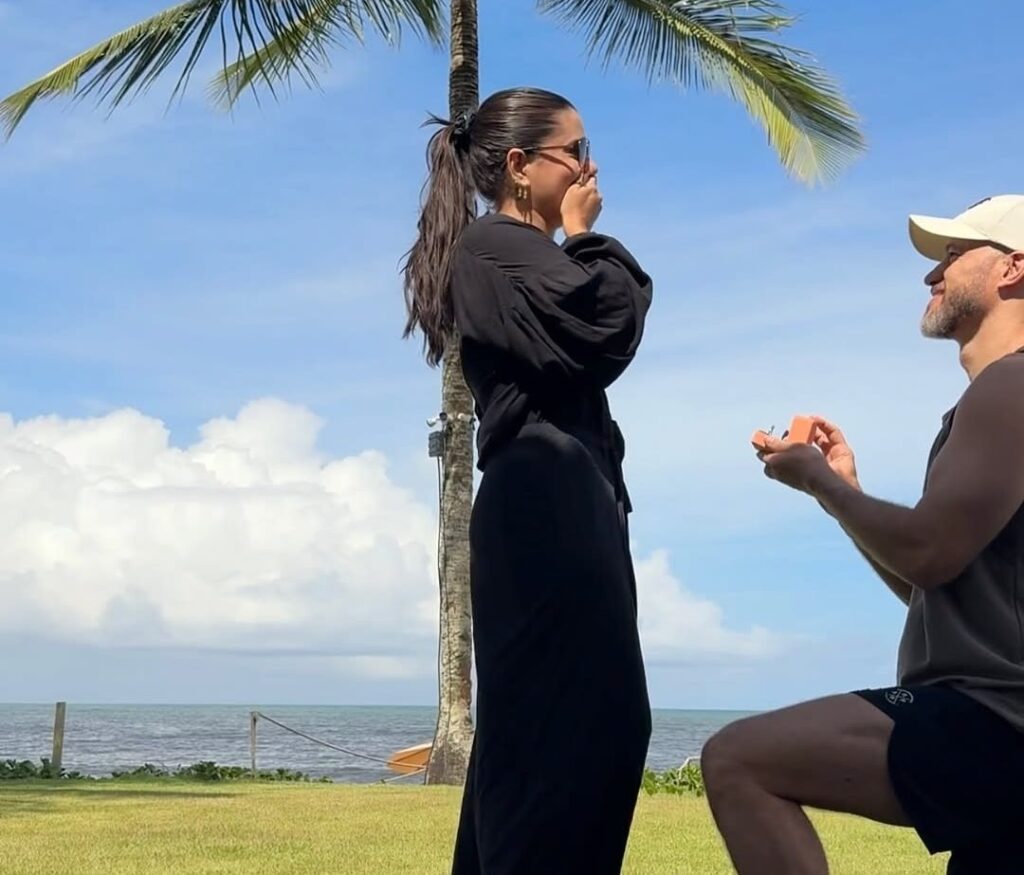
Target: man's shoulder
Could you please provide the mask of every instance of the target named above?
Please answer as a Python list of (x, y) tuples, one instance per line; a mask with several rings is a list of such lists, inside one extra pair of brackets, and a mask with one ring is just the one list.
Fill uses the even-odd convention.
[(1024, 353), (1016, 352), (998, 359), (987, 366), (965, 388), (954, 406), (943, 415), (941, 428), (932, 449), (932, 459), (954, 430), (971, 443), (989, 445), (1002, 438), (1024, 441)]
[(984, 368), (971, 382), (961, 395), (958, 407), (975, 411), (995, 406), (1024, 411), (1024, 353), (1016, 352), (996, 360)]

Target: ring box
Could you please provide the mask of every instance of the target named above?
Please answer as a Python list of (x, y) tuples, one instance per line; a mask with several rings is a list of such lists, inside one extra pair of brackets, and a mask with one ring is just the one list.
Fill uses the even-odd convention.
[[(795, 416), (784, 439), (791, 443), (812, 443), (818, 426), (812, 418), (805, 416)], [(769, 434), (762, 430), (756, 430), (751, 439), (751, 443), (758, 449), (764, 449)]]

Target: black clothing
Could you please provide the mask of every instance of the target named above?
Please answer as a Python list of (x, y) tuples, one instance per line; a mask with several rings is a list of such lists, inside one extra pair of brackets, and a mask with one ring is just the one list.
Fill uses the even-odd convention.
[[(932, 853), (951, 849), (949, 875), (1003, 875), (1024, 872), (1024, 852), (1019, 841), (1024, 819), (1018, 796), (1024, 783), (1024, 571), (1024, 505), (985, 548), (954, 579), (939, 587), (913, 590), (900, 647), (896, 688), (858, 692), (895, 720), (888, 751), (889, 774), (896, 794), (923, 842)], [(957, 407), (945, 414), (928, 458), (925, 491), (932, 466), (950, 436)], [(1010, 359), (1013, 367), (1024, 367), (1024, 356), (1014, 353)]]
[(947, 872), (955, 875), (1017, 875), (1024, 870), (1024, 849), (1020, 837), (1024, 819), (1019, 797), (1024, 781), (1024, 735), (996, 713), (973, 698), (943, 683), (856, 691), (858, 695), (875, 705), (895, 721), (888, 749), (888, 772), (897, 798), (924, 844), (932, 854), (952, 850)]
[(652, 291), (651, 281), (617, 240), (593, 233), (576, 235), (560, 246), (536, 228), (501, 215), (488, 215), (467, 227), (453, 255), (451, 290), (465, 376), (477, 403), (480, 481), (470, 525), (472, 606), (478, 686), (477, 723), (453, 865), (453, 875), (619, 874), (643, 771), (650, 732), (650, 712), (636, 620), (635, 580), (628, 545), (628, 499), (622, 477), (623, 439), (609, 412), (605, 389), (627, 368), (639, 345)]
[(588, 444), (622, 496), (620, 466), (623, 455), (623, 437), (610, 415), (604, 390), (628, 367), (639, 345), (652, 293), (652, 282), (621, 244), (606, 236), (590, 233), (573, 236), (561, 247), (536, 228), (498, 213), (477, 219), (466, 231), (453, 257), (451, 288), (456, 324), (462, 339), (463, 370), (477, 403), (480, 426), (478, 436), (478, 467), (484, 471), (491, 454), (527, 423), (548, 422)]
[[(981, 552), (953, 579), (942, 586), (927, 589), (913, 588), (899, 651), (897, 678), (899, 685), (945, 683), (996, 712), (1019, 731), (1024, 732), (1024, 504)], [(932, 446), (927, 465), (928, 474), (949, 437), (957, 410), (956, 406), (943, 416), (942, 426)], [(1024, 368), (1024, 355), (1015, 352), (1000, 362), (1003, 367)]]

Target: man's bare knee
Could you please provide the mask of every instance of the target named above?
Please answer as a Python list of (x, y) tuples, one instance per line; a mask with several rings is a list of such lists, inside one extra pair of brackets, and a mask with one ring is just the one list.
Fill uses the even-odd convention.
[(858, 813), (887, 822), (902, 822), (887, 776), (886, 751), (892, 721), (875, 708), (856, 696), (840, 696), (789, 707), (742, 719), (723, 728), (705, 744), (700, 763), (710, 800), (756, 787), (776, 797), (811, 806)]
[(750, 759), (751, 747), (749, 743), (756, 731), (756, 717), (740, 720), (728, 725), (717, 732), (706, 742), (701, 752), (701, 769), (704, 782), (709, 794), (720, 790), (727, 784), (750, 779)]

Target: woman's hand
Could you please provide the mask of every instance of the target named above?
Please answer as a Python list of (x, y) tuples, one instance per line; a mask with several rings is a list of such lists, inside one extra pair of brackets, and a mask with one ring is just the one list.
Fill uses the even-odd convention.
[(591, 174), (570, 186), (563, 198), (561, 209), (562, 222), (566, 237), (590, 231), (602, 209), (602, 197), (597, 187), (596, 175)]

